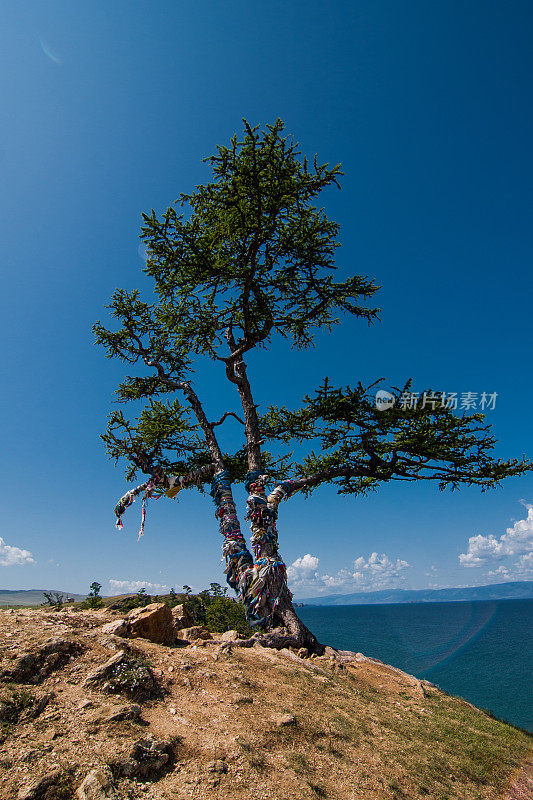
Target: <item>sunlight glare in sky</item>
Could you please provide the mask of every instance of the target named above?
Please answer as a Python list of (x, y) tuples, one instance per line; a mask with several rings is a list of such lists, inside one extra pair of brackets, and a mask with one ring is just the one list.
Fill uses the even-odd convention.
[(62, 60), (53, 52), (49, 46), (45, 41), (40, 35), (39, 40), (43, 53), (51, 60), (58, 65), (62, 65)]

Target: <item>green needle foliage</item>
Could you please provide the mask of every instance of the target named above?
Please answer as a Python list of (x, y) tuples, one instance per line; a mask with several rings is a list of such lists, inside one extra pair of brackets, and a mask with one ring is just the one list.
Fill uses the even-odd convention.
[[(206, 467), (205, 483), (220, 469), (227, 468), (233, 480), (243, 480), (249, 469), (261, 469), (276, 480), (292, 477), (306, 493), (323, 483), (335, 483), (341, 493), (361, 494), (377, 488), (382, 482), (432, 480), (442, 489), (474, 484), (486, 489), (533, 468), (526, 459), (504, 461), (493, 456), (495, 441), (481, 414), (459, 414), (439, 403), (411, 409), (400, 407), (401, 392), (410, 391), (410, 383), (393, 391), (397, 402), (391, 409), (377, 410), (375, 400), (376, 385), (334, 388), (325, 379), (315, 393), (305, 397), (301, 409), (273, 408), (259, 416), (245, 361), (247, 351), (268, 347), (276, 334), (297, 349), (311, 347), (317, 330), (331, 330), (346, 313), (373, 323), (379, 310), (368, 304), (378, 287), (368, 277), (356, 275), (336, 281), (339, 226), (315, 203), (323, 190), (339, 183), (342, 169), (302, 157), (294, 140), (283, 136), (283, 123), (279, 120), (263, 129), (244, 123), (243, 133), (206, 160), (212, 171), (211, 181), (180, 197), (164, 214), (144, 213), (141, 237), (148, 251), (145, 273), (154, 280), (154, 301), (143, 302), (137, 290), (116, 289), (109, 308), (119, 327), (111, 331), (99, 322), (94, 327), (96, 339), (110, 358), (118, 358), (135, 370), (117, 386), (118, 402), (144, 404), (137, 419), (130, 419), (120, 410), (112, 412), (104, 439), (110, 457), (126, 460), (129, 480), (140, 470), (164, 486), (166, 478)], [(242, 410), (228, 411), (219, 422), (209, 421), (190, 382), (194, 361), (203, 356), (221, 365), (221, 378), (234, 384)], [(216, 431), (229, 415), (244, 423), (242, 446), (235, 452), (225, 453)], [(306, 453), (297, 461), (291, 453), (307, 447)]]
[(326, 378), (313, 395), (306, 395), (302, 409), (291, 411), (285, 408), (272, 407), (260, 420), (261, 428), (265, 440), (299, 444), (312, 442), (317, 444), (297, 467), (303, 489), (308, 493), (322, 483), (327, 482), (338, 485), (340, 494), (358, 494), (376, 490), (381, 482), (430, 480), (437, 482), (440, 489), (457, 489), (464, 485), (478, 485), (484, 491), (499, 484), (503, 478), (523, 474), (533, 467), (526, 459), (503, 461), (492, 456), (496, 444), (489, 425), (483, 424), (484, 414), (457, 415), (439, 393), (428, 390), (421, 397), (435, 398), (412, 408), (401, 400), (411, 393), (411, 381), (391, 391), (395, 401), (392, 407), (382, 410), (376, 407), (376, 392), (381, 380), (365, 388), (360, 382), (355, 387), (333, 388)]

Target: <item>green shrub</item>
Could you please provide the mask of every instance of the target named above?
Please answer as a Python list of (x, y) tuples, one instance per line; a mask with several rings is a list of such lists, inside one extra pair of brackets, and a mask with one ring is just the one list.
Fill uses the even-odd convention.
[(80, 607), (84, 609), (96, 609), (104, 607), (104, 602), (101, 597), (95, 596), (88, 596), (85, 601), (80, 604)]
[(206, 607), (206, 619), (205, 623), (207, 628), (214, 632), (222, 633), (229, 630), (235, 630), (243, 636), (251, 636), (253, 632), (247, 622), (243, 605), (230, 599), (216, 595)]

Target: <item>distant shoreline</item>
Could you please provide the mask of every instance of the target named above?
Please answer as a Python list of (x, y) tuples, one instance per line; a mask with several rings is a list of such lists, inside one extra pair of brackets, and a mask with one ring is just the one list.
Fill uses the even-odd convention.
[(306, 606), (381, 605), (450, 602), (464, 602), (513, 599), (518, 600), (533, 599), (533, 581), (519, 581), (500, 584), (490, 584), (485, 586), (411, 590), (401, 589), (388, 589), (371, 592), (364, 592), (297, 599), (297, 603)]
[(516, 602), (522, 602), (533, 601), (533, 597), (508, 597), (506, 598), (472, 599), (452, 600), (427, 600), (395, 602), (372, 602), (362, 603), (356, 602), (339, 604), (313, 603), (300, 602), (296, 607), (305, 608), (323, 608), (328, 609), (358, 607), (365, 606), (372, 607), (381, 606), (379, 607), (394, 606), (447, 605), (465, 603)]

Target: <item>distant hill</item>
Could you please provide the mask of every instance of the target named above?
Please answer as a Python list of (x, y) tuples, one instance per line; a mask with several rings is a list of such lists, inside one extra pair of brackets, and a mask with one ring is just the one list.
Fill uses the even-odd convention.
[(306, 605), (335, 605), (405, 603), (443, 602), (458, 601), (474, 601), (508, 599), (533, 599), (533, 581), (521, 581), (473, 587), (414, 590), (392, 589), (370, 592), (323, 596), (299, 600)]
[(87, 595), (74, 594), (60, 590), (52, 590), (35, 589), (31, 590), (0, 590), (0, 608), (7, 605), (12, 606), (18, 605), (23, 606), (36, 605), (40, 605), (45, 602), (44, 591), (59, 591), (65, 598), (69, 597), (75, 600), (84, 600)]

